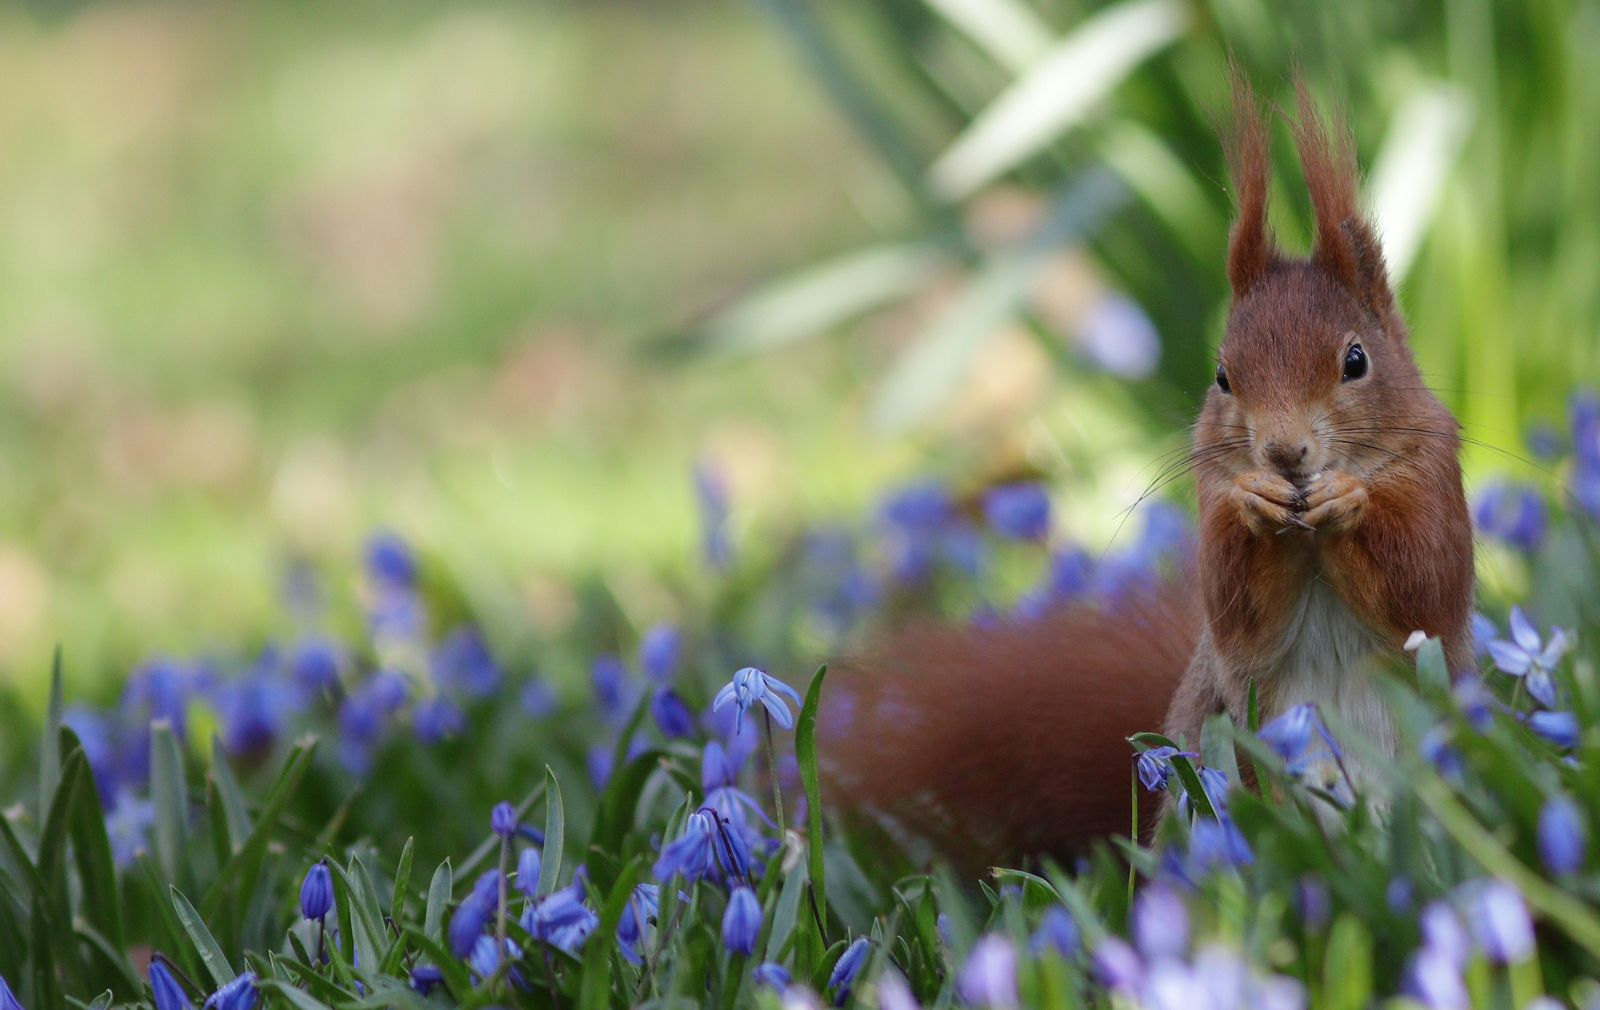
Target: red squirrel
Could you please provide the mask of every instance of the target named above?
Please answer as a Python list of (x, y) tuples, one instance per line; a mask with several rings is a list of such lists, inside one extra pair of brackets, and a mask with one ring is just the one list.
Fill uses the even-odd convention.
[[(1356, 159), (1347, 132), (1322, 120), (1302, 83), (1293, 132), (1316, 220), (1314, 250), (1304, 259), (1280, 251), (1265, 220), (1270, 167), (1267, 124), (1247, 83), (1235, 72), (1233, 121), (1225, 142), (1238, 205), (1226, 255), (1232, 302), (1213, 383), (1195, 428), (1191, 461), (1199, 498), (1198, 550), (1178, 573), (1110, 606), (1076, 601), (1037, 619), (989, 627), (910, 627), (841, 664), (826, 694), (820, 737), (830, 787), (851, 807), (875, 817), (915, 854), (918, 839), (959, 857), (997, 859), (1078, 852), (1091, 839), (1129, 830), (1133, 733), (1156, 728), (1196, 749), (1205, 717), (1224, 711), (1242, 726), (1253, 680), (1263, 722), (1300, 702), (1316, 702), (1376, 742), (1393, 748), (1393, 727), (1371, 679), (1416, 629), (1441, 638), (1451, 671), (1472, 667), (1473, 534), (1458, 461), (1458, 423), (1422, 381), (1387, 279), (1378, 239), (1358, 210)], [(1148, 795), (1140, 808), (1147, 814), (1160, 806)]]

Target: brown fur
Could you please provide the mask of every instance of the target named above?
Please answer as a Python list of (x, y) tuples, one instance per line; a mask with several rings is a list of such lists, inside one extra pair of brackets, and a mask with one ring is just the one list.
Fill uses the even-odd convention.
[[(1197, 425), (1193, 459), (1200, 513), (1194, 592), (1178, 580), (1105, 611), (1079, 604), (1033, 622), (986, 630), (921, 627), (893, 637), (844, 667), (829, 686), (821, 737), (831, 795), (877, 816), (903, 837), (923, 836), (949, 850), (1002, 858), (1041, 852), (1068, 853), (1096, 836), (1128, 830), (1131, 750), (1123, 738), (1164, 720), (1166, 734), (1196, 742), (1206, 715), (1227, 711), (1242, 725), (1248, 684), (1256, 679), (1265, 719), (1289, 704), (1277, 664), (1321, 643), (1294, 620), (1317, 580), (1331, 589), (1370, 648), (1394, 658), (1413, 629), (1441, 636), (1453, 671), (1471, 667), (1472, 531), (1461, 484), (1456, 421), (1422, 382), (1393, 301), (1376, 237), (1358, 213), (1355, 156), (1347, 133), (1319, 118), (1302, 84), (1294, 133), (1317, 221), (1315, 248), (1307, 259), (1284, 256), (1267, 230), (1266, 203), (1270, 166), (1266, 125), (1246, 81), (1235, 73), (1233, 121), (1226, 141), (1239, 205), (1226, 264), (1234, 299), (1219, 356), (1232, 392), (1212, 386)], [(1370, 361), (1365, 377), (1343, 382), (1345, 355), (1358, 342)]]
[(1084, 604), (1068, 606), (1037, 620), (984, 629), (928, 624), (907, 629), (830, 672), (818, 732), (828, 778), (824, 793), (876, 818), (897, 837), (931, 839), (951, 858), (996, 860), (1044, 852), (1069, 853), (1092, 839), (1129, 830), (1132, 753), (1126, 737), (1158, 726), (1173, 690), (1187, 665), (1200, 628), (1186, 588), (1176, 579), (1125, 599), (1109, 612)]

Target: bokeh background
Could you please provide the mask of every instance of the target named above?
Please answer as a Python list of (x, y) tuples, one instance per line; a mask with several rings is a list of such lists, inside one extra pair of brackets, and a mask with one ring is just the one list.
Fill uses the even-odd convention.
[[(1561, 459), (1569, 392), (1600, 377), (1600, 6), (1592, 2), (1140, 0), (1111, 6), (1062, 0), (696, 0), (312, 4), (242, 0), (232, 3), (9, 4), (0, 9), (0, 673), (37, 703), (58, 641), (71, 694), (113, 697), (127, 671), (154, 654), (245, 653), (292, 630), (319, 594), (333, 624), (361, 625), (352, 595), (363, 538), (387, 526), (419, 548), (503, 655), (541, 664), (558, 684), (587, 678), (587, 658), (547, 651), (603, 599), (620, 650), (643, 628), (703, 610), (723, 576), (704, 558), (704, 493), (727, 500), (729, 546), (744, 557), (780, 556), (803, 526), (864, 526), (885, 491), (933, 474), (964, 496), (995, 482), (1038, 476), (1052, 489), (1054, 539), (1104, 553), (1135, 536), (1132, 507), (1147, 491), (1188, 501), (1164, 468), (1209, 380), (1227, 297), (1222, 265), (1230, 198), (1210, 117), (1224, 105), (1230, 49), (1268, 97), (1287, 104), (1295, 65), (1322, 99), (1347, 111), (1423, 370), (1464, 422), (1474, 489), (1509, 475), (1547, 498), (1571, 491)], [(1309, 228), (1291, 147), (1279, 123), (1273, 219), (1287, 246), (1302, 249)], [(1523, 554), (1498, 541), (1481, 552), (1486, 594), (1526, 591)], [(1001, 557), (985, 598), (941, 606), (1007, 605), (1047, 561)], [(773, 632), (814, 657), (839, 642), (799, 626)]]

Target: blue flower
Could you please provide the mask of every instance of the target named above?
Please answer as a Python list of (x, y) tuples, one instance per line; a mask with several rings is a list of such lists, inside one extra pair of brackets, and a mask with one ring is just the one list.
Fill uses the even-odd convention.
[(720, 710), (731, 702), (737, 706), (736, 725), (742, 725), (744, 715), (758, 701), (776, 722), (785, 729), (794, 728), (793, 716), (780, 695), (792, 698), (797, 706), (802, 704), (800, 697), (794, 689), (754, 667), (746, 667), (736, 672), (732, 681), (719, 691), (713, 702), (713, 710)]
[(393, 532), (388, 530), (378, 530), (369, 536), (365, 549), (365, 568), (369, 579), (379, 586), (398, 589), (409, 590), (415, 587), (417, 575), (416, 561), (407, 543)]
[(478, 937), (483, 934), (493, 912), (493, 905), (475, 891), (462, 900), (453, 915), (447, 929), (447, 939), (452, 953), (458, 958), (466, 958), (471, 951)]
[(654, 884), (641, 884), (636, 886), (620, 918), (616, 933), (616, 937), (623, 955), (628, 961), (636, 966), (643, 965), (643, 945), (646, 927), (653, 921), (659, 910), (659, 886)]
[(245, 972), (217, 989), (203, 1004), (204, 1010), (211, 1008), (218, 1010), (253, 1010), (257, 1001), (256, 981), (258, 977), (252, 972)]
[(604, 714), (611, 718), (615, 718), (626, 715), (628, 670), (619, 657), (603, 654), (595, 659), (591, 668), (591, 676), (596, 698)]
[(1529, 693), (1545, 707), (1556, 706), (1556, 687), (1551, 673), (1572, 644), (1565, 632), (1558, 628), (1552, 628), (1549, 643), (1545, 644), (1519, 607), (1513, 607), (1510, 616), (1511, 641), (1496, 640), (1489, 643), (1489, 652), (1497, 668), (1511, 676), (1524, 678)]
[(496, 868), (492, 868), (483, 872), (474, 883), (472, 893), (486, 902), (491, 913), (495, 912), (499, 905), (499, 889), (501, 877), (500, 871)]
[(1474, 518), (1480, 530), (1487, 535), (1497, 538), (1529, 554), (1537, 552), (1542, 545), (1546, 534), (1547, 522), (1544, 501), (1537, 490), (1529, 486), (1504, 483), (1494, 483), (1484, 489), (1478, 500)]
[(1048, 493), (1042, 484), (1030, 481), (1012, 483), (993, 487), (984, 494), (982, 504), (985, 518), (991, 528), (1002, 536), (1023, 540), (1041, 540), (1049, 534), (1051, 508)]
[(702, 524), (702, 547), (704, 556), (709, 566), (718, 571), (725, 571), (731, 563), (731, 546), (729, 534), (729, 498), (727, 488), (721, 474), (707, 462), (702, 461), (695, 467), (693, 475)]
[(413, 728), (419, 741), (426, 745), (432, 745), (456, 736), (466, 727), (466, 715), (455, 701), (444, 695), (435, 695), (429, 698), (420, 699), (413, 708), (412, 717)]
[(1307, 873), (1302, 875), (1297, 883), (1297, 893), (1303, 927), (1308, 933), (1317, 933), (1327, 926), (1331, 913), (1331, 897), (1326, 882), (1317, 873)]
[(1406, 962), (1402, 978), (1402, 992), (1430, 1010), (1467, 1010), (1471, 1005), (1471, 998), (1464, 981), (1461, 968), (1440, 952), (1425, 945), (1413, 952)]
[(1314, 754), (1310, 752), (1314, 736), (1319, 737), (1336, 759), (1343, 756), (1313, 703), (1302, 703), (1293, 706), (1263, 726), (1258, 733), (1259, 738), (1270, 746), (1288, 765), (1291, 773), (1299, 773)]
[(491, 810), (491, 827), (493, 832), (503, 838), (509, 838), (517, 833), (519, 822), (515, 807), (509, 802), (500, 801)]
[(139, 854), (149, 850), (149, 832), (154, 822), (154, 808), (151, 800), (136, 797), (127, 788), (118, 791), (114, 806), (106, 818), (106, 827), (115, 865), (120, 868), (130, 865)]
[(1468, 675), (1459, 679), (1452, 689), (1452, 696), (1458, 709), (1473, 728), (1481, 732), (1488, 730), (1493, 722), (1493, 716), (1496, 711), (1505, 711), (1505, 706), (1485, 686), (1479, 677)]
[(422, 964), (413, 969), (410, 975), (410, 987), (415, 991), (424, 996), (428, 995), (434, 988), (443, 983), (443, 972), (438, 967), (430, 964)]
[(542, 677), (532, 677), (523, 683), (521, 693), (516, 697), (524, 714), (533, 716), (537, 720), (556, 712), (556, 694)]
[(1410, 908), (1413, 902), (1414, 886), (1412, 880), (1404, 874), (1396, 874), (1387, 884), (1385, 894), (1386, 904), (1392, 914), (1399, 916), (1404, 915)]
[(1224, 870), (1253, 863), (1253, 854), (1248, 843), (1231, 818), (1224, 817), (1220, 819), (1199, 818), (1191, 829), (1188, 852), (1184, 867), (1185, 875), (1196, 882), (1214, 870)]
[(762, 925), (762, 910), (753, 890), (749, 886), (737, 885), (732, 888), (722, 922), (722, 937), (724, 945), (729, 951), (747, 956), (753, 954), (758, 935)]
[[(154, 996), (155, 1010), (190, 1010), (191, 1005), (186, 994), (162, 958), (153, 958), (149, 964), (148, 977)], [(0, 977), (0, 1010), (22, 1010), (5, 985), (4, 979)]]
[(576, 881), (570, 886), (553, 892), (542, 901), (526, 910), (520, 922), (529, 934), (575, 956), (587, 937), (599, 924), (599, 917), (583, 903), (583, 883)]
[(331, 640), (320, 637), (311, 637), (300, 640), (289, 651), (287, 663), (291, 676), (304, 692), (314, 695), (336, 689), (339, 684), (340, 671), (343, 664), (340, 650)]
[(1075, 599), (1089, 591), (1094, 581), (1095, 565), (1092, 557), (1080, 547), (1070, 546), (1058, 550), (1052, 554), (1047, 572), (1041, 582), (1018, 598), (1014, 605), (1014, 615), (1025, 620), (1034, 619), (1057, 606)]
[(1135, 943), (1142, 956), (1149, 960), (1165, 957), (1181, 957), (1188, 946), (1189, 934), (1189, 922), (1187, 908), (1182, 898), (1170, 888), (1158, 882), (1151, 884), (1139, 893), (1135, 901), (1132, 931)]
[[(1226, 774), (1220, 769), (1209, 767), (1203, 767), (1196, 770), (1202, 788), (1213, 808), (1220, 815), (1225, 814), (1229, 792), (1231, 787)], [(1192, 804), (1190, 794), (1186, 790), (1179, 800), (1179, 811), (1181, 816), (1190, 817)]]
[(1571, 479), (1574, 496), (1582, 507), (1592, 516), (1600, 517), (1600, 397), (1591, 390), (1583, 390), (1574, 394), (1571, 403), (1571, 415), (1574, 457), (1574, 467)]
[(1447, 961), (1458, 969), (1465, 966), (1471, 954), (1471, 940), (1457, 915), (1446, 901), (1434, 901), (1424, 908), (1419, 918), (1419, 925), (1425, 945), (1443, 955)]
[(1049, 949), (1064, 957), (1071, 957), (1081, 946), (1080, 932), (1073, 917), (1060, 905), (1053, 905), (1045, 913), (1029, 941), (1029, 953), (1036, 957)]
[(1581, 728), (1575, 714), (1563, 711), (1538, 711), (1528, 715), (1525, 720), (1529, 729), (1560, 747), (1571, 749), (1577, 747), (1580, 739)]
[(1136, 760), (1139, 778), (1147, 790), (1156, 791), (1165, 788), (1172, 772), (1171, 759), (1178, 756), (1191, 758), (1198, 757), (1198, 753), (1180, 751), (1174, 747), (1165, 745), (1145, 750), (1137, 755)]
[(1080, 323), (1078, 336), (1080, 347), (1087, 357), (1107, 372), (1120, 378), (1134, 380), (1146, 378), (1154, 372), (1161, 355), (1160, 336), (1154, 325), (1138, 303), (1124, 294), (1109, 291), (1096, 300)]
[(669, 739), (692, 737), (694, 731), (694, 723), (693, 716), (685, 703), (671, 687), (663, 685), (656, 688), (652, 695), (650, 706), (651, 713), (662, 733)]
[(1423, 737), (1418, 746), (1420, 756), (1431, 764), (1440, 774), (1449, 778), (1458, 778), (1463, 769), (1463, 760), (1459, 751), (1451, 745), (1451, 736), (1447, 727), (1442, 725), (1429, 730)]
[(1462, 887), (1467, 923), (1479, 947), (1491, 961), (1499, 963), (1521, 962), (1533, 954), (1535, 947), (1533, 927), (1521, 894), (1514, 885), (1502, 880), (1490, 878), (1472, 881)]
[(1584, 866), (1587, 841), (1587, 826), (1582, 812), (1574, 802), (1564, 794), (1557, 794), (1546, 801), (1539, 815), (1537, 825), (1537, 843), (1542, 862), (1551, 873), (1561, 875), (1575, 873)]
[(974, 945), (958, 977), (958, 988), (964, 1000), (970, 1005), (1003, 1008), (1014, 1008), (1018, 1007), (1017, 962), (1016, 950), (1010, 938), (997, 933), (990, 933), (981, 937)]
[(614, 761), (614, 748), (603, 744), (595, 744), (590, 747), (586, 754), (586, 766), (589, 777), (596, 790), (603, 790), (612, 774)]
[(478, 630), (468, 625), (454, 628), (434, 650), (430, 658), (430, 668), (434, 681), (441, 689), (459, 692), (468, 698), (481, 699), (493, 694), (498, 689), (501, 679), (501, 671)]
[(639, 663), (646, 676), (659, 683), (669, 682), (676, 672), (681, 645), (681, 635), (673, 623), (661, 622), (650, 627), (641, 637), (639, 645)]
[(877, 984), (878, 1010), (922, 1010), (921, 1005), (916, 999), (904, 977), (896, 970), (888, 968), (880, 976)]
[(1490, 642), (1498, 636), (1498, 629), (1494, 622), (1480, 612), (1474, 611), (1471, 620), (1471, 627), (1473, 638), (1474, 654), (1479, 657), (1487, 655)]
[(522, 850), (518, 858), (516, 887), (529, 897), (533, 897), (536, 891), (542, 865), (542, 858), (539, 850), (531, 846)]
[(828, 988), (838, 988), (842, 993), (849, 990), (867, 958), (869, 941), (865, 935), (855, 939), (846, 949), (835, 964), (827, 983)]
[(780, 992), (788, 987), (792, 979), (790, 972), (783, 965), (776, 962), (766, 961), (756, 966), (752, 973), (753, 981), (760, 986), (765, 986)]
[(665, 882), (678, 872), (691, 881), (703, 877), (712, 866), (714, 861), (717, 826), (714, 813), (703, 809), (687, 816), (680, 835), (673, 841), (665, 845), (652, 871), (657, 880)]
[(325, 860), (314, 863), (305, 876), (300, 893), (300, 908), (303, 918), (310, 920), (320, 920), (327, 915), (333, 905), (333, 891), (331, 873)]
[(1094, 961), (1097, 974), (1108, 987), (1123, 992), (1135, 992), (1143, 978), (1143, 964), (1137, 952), (1125, 941), (1112, 934), (1101, 940), (1094, 952)]

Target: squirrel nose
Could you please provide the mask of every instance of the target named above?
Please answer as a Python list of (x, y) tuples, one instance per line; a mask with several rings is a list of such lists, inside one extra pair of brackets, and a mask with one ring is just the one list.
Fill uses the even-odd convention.
[(1310, 454), (1311, 447), (1306, 440), (1291, 440), (1287, 441), (1269, 440), (1263, 446), (1263, 454), (1267, 462), (1280, 472), (1291, 473), (1300, 469)]

